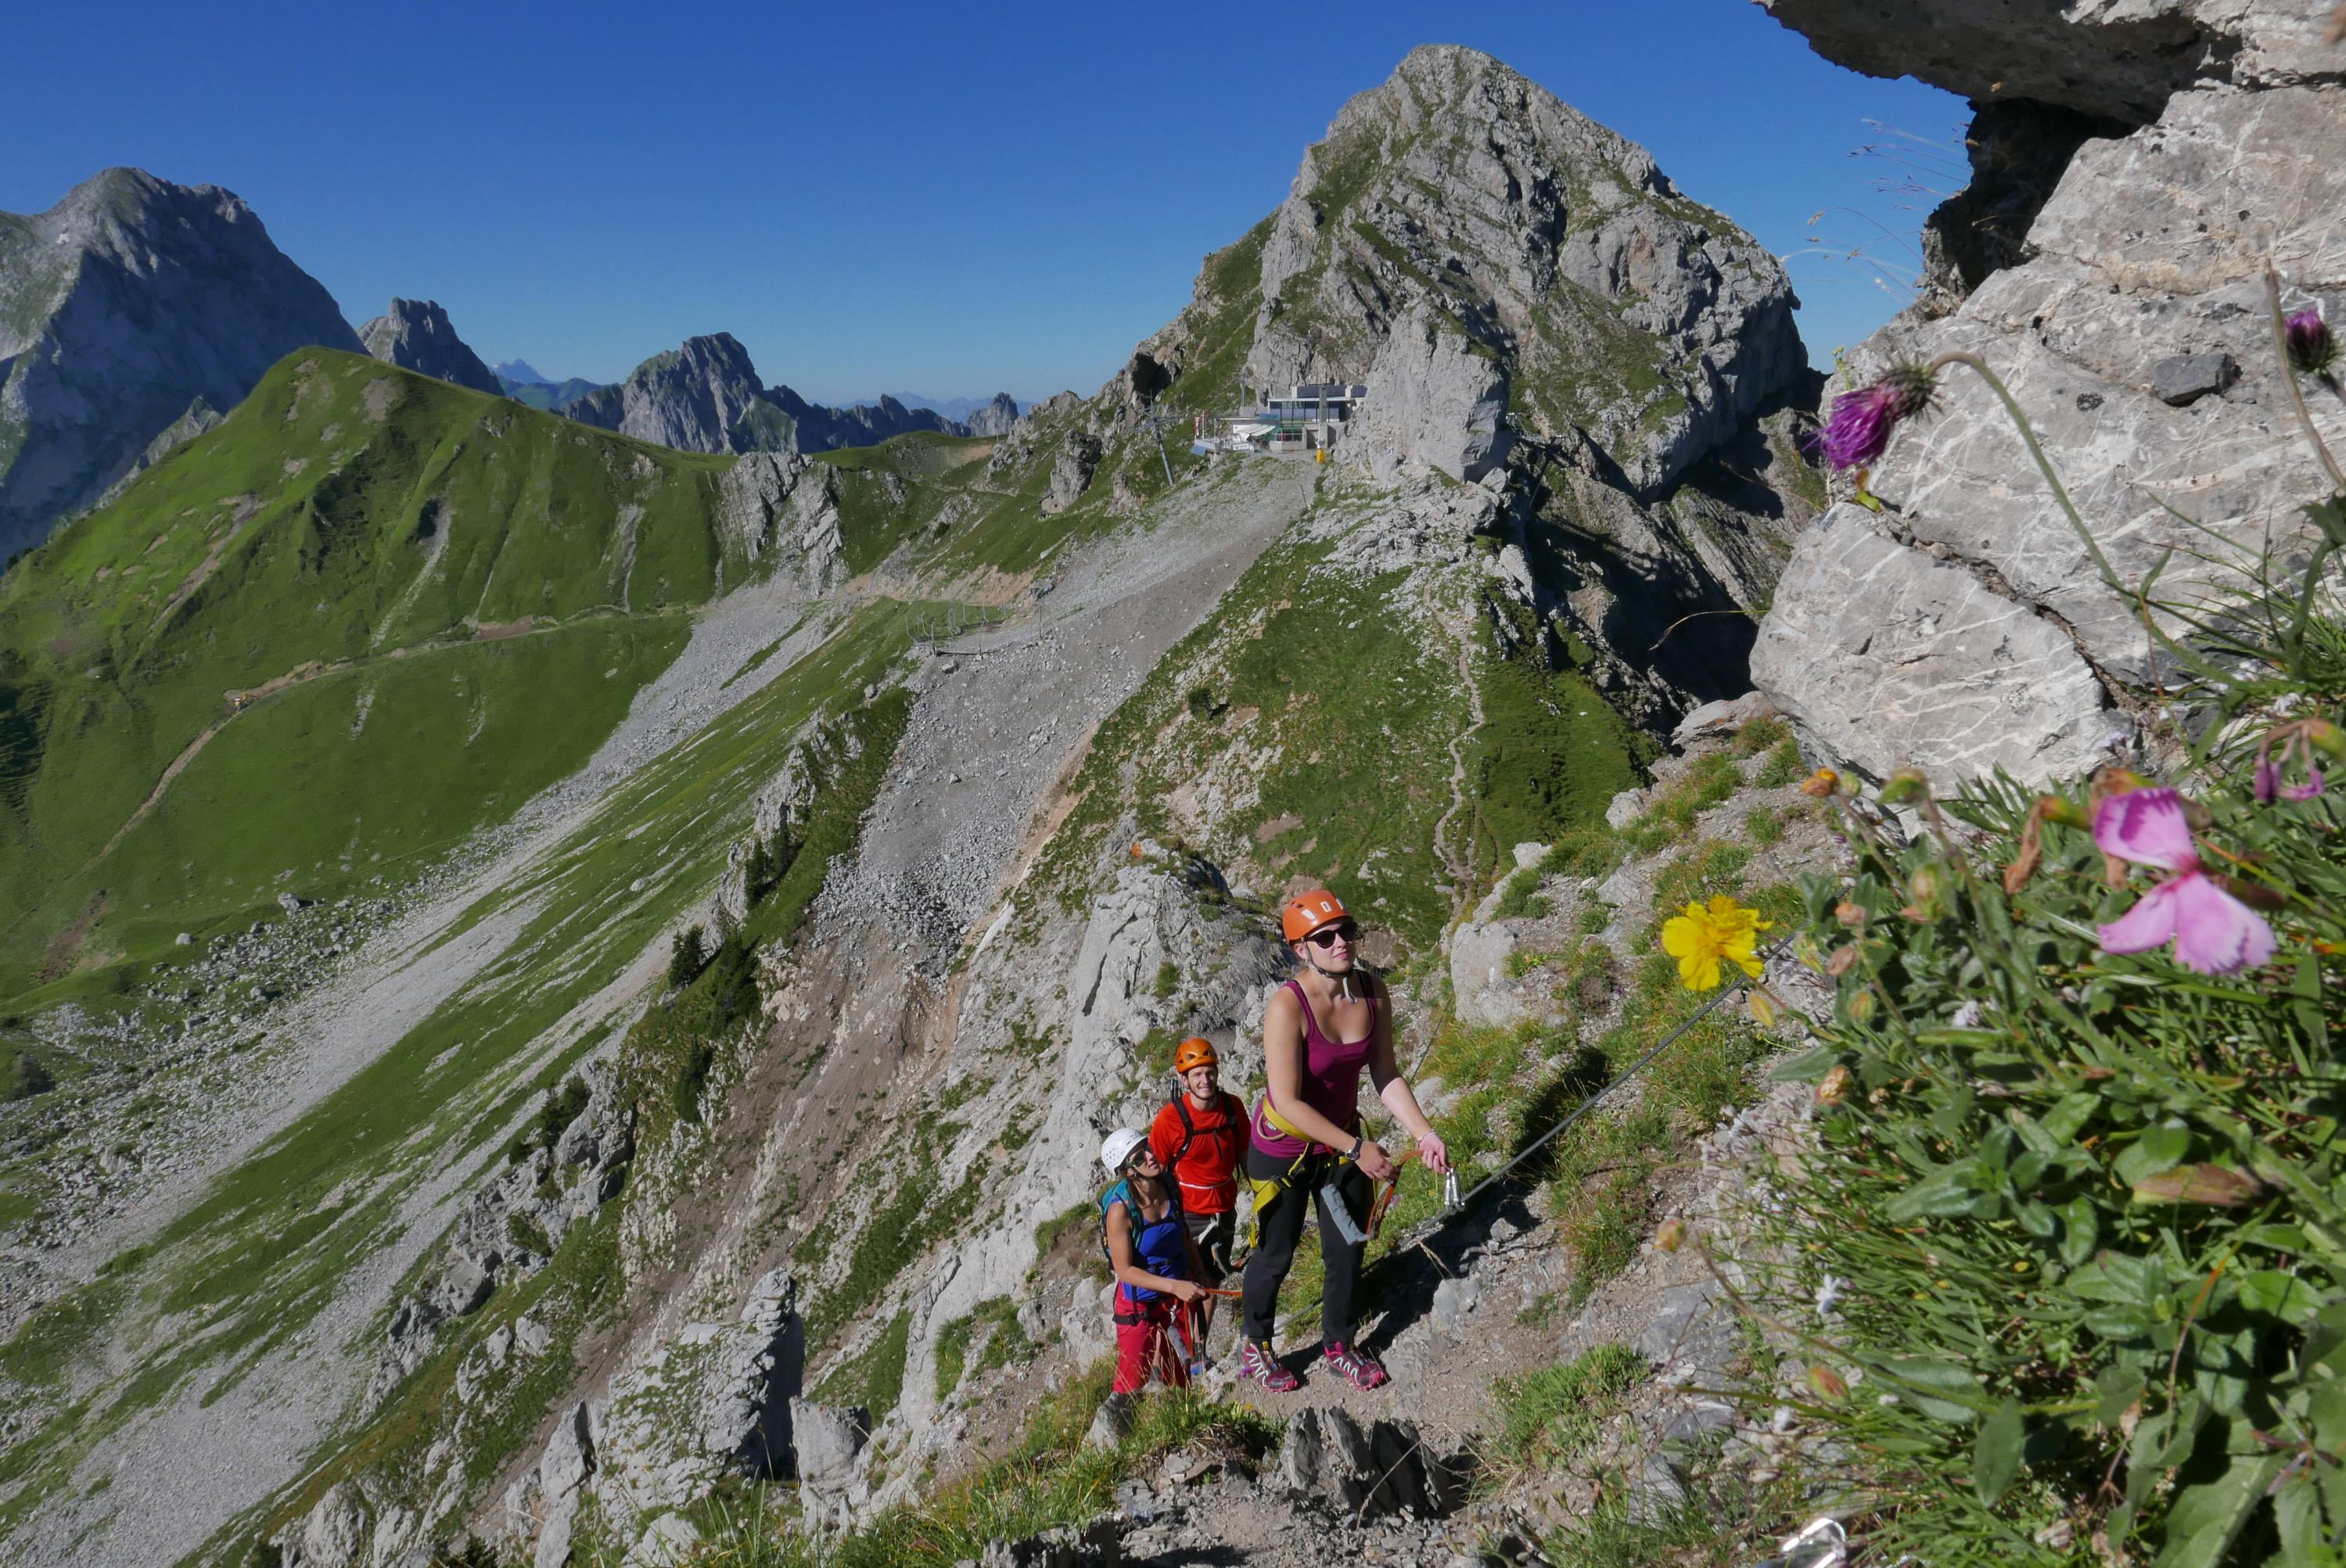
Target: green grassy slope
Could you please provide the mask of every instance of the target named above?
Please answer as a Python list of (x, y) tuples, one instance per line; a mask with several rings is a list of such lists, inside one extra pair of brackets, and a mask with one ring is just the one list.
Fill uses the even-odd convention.
[[(1601, 818), (1613, 794), (1632, 785), (1650, 748), (1596, 690), (1548, 653), (1535, 630), (1503, 648), (1484, 606), (1479, 567), (1434, 567), (1372, 576), (1331, 564), (1331, 541), (1290, 536), (1263, 554), (1222, 602), (1219, 614), (1184, 638), (1100, 731), (1074, 784), (1083, 798), (1050, 845), (1042, 884), (1078, 907), (1090, 894), (1083, 880), (1114, 823), (1128, 815), (1144, 833), (1195, 845), (1220, 865), (1257, 869), (1261, 895), (1277, 896), (1290, 879), (1326, 884), (1364, 918), (1422, 952), (1438, 939), (1451, 914), (1437, 834), (1479, 879), (1504, 865), (1515, 842), (1554, 838)], [(1187, 794), (1224, 792), (1253, 805), (1201, 826), (1176, 804)]]
[(312, 349), (280, 362), (227, 422), (141, 478), (114, 504), (66, 528), (0, 581), (0, 997), (60, 984), (172, 938), (242, 920), (283, 890), (319, 898), (453, 842), (577, 766), (683, 643), (686, 610), (747, 569), (723, 554), (711, 517), (717, 481), (728, 462), (649, 447), (355, 356)]
[(272, 1349), (301, 1334), (355, 1268), (384, 1247), (416, 1185), (445, 1158), (502, 1142), (511, 1124), (605, 1038), (595, 1028), (572, 1033), (543, 1056), (532, 1049), (679, 920), (725, 868), (727, 850), (748, 828), (751, 798), (779, 770), (801, 730), (820, 710), (851, 701), (903, 653), (904, 606), (879, 599), (847, 619), (825, 643), (722, 718), (648, 766), (526, 873), (485, 894), (445, 936), (451, 942), (491, 921), (513, 932), (501, 959), (245, 1163), (224, 1175), (147, 1246), (110, 1261), (96, 1282), (47, 1306), (0, 1350), (0, 1376), (50, 1393), (81, 1390), (64, 1413), (0, 1456), (0, 1486), (19, 1485), (0, 1505), (0, 1533), (54, 1495), (91, 1446), (197, 1379), (216, 1400)]

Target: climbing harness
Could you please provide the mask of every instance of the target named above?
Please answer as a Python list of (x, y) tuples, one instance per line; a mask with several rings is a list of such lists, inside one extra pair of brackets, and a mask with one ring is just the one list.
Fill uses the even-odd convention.
[(1392, 1176), (1382, 1184), (1371, 1207), (1366, 1227), (1367, 1239), (1372, 1241), (1377, 1237), (1383, 1218), (1397, 1193), (1402, 1169), (1417, 1157), (1417, 1151), (1412, 1148), (1394, 1161), (1395, 1167)]
[[(1263, 1217), (1282, 1193), (1300, 1188), (1315, 1188), (1322, 1184), (1316, 1179), (1333, 1160), (1333, 1153), (1304, 1138), (1307, 1146), (1299, 1153), (1281, 1174), (1269, 1178), (1248, 1176), (1252, 1199), (1247, 1247), (1250, 1252), (1260, 1246), (1260, 1229)], [(1266, 1099), (1263, 1113), (1290, 1136), (1303, 1136), (1269, 1106)]]

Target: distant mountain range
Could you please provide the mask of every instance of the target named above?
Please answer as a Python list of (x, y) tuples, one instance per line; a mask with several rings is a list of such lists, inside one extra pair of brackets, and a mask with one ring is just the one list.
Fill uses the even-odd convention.
[(991, 399), (968, 397), (937, 398), (913, 392), (898, 392), (881, 395), (897, 402), (911, 409), (933, 411), (957, 422), (966, 423), (974, 412), (1005, 400), (1009, 401), (1014, 418), (1033, 406), (1031, 402), (1010, 399), (1004, 393), (997, 393)]
[(691, 452), (814, 451), (872, 443), (905, 432), (1002, 434), (1023, 411), (1014, 399), (882, 397), (871, 403), (831, 409), (759, 381), (744, 350), (728, 335), (696, 339), (645, 363), (616, 388), (576, 377), (555, 382), (521, 359), (490, 367), (464, 341), (436, 300), (400, 299), (355, 333), (324, 287), (276, 248), (259, 218), (239, 196), (215, 186), (178, 186), (132, 168), (97, 174), (43, 214), (0, 214), (0, 564), (41, 543), (58, 521), (87, 510), (234, 410), (271, 366), (304, 345), (354, 351), (440, 380)]
[(597, 383), (583, 378), (569, 378), (558, 382), (520, 381), (498, 374), (499, 389), (505, 395), (531, 407), (550, 411), (602, 389), (606, 383)]
[(1017, 418), (1017, 404), (1005, 393), (972, 407), (966, 422), (882, 394), (876, 403), (839, 408), (815, 404), (784, 385), (764, 386), (745, 347), (728, 332), (697, 336), (641, 363), (623, 383), (598, 388), (555, 406), (556, 412), (583, 423), (681, 450), (707, 453), (815, 452), (865, 445), (921, 430), (952, 435), (1004, 433)]

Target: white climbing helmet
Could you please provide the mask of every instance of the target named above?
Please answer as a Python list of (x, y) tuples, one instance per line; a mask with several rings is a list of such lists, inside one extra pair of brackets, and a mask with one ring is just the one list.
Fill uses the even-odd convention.
[(1135, 1150), (1148, 1142), (1144, 1134), (1128, 1128), (1118, 1128), (1108, 1135), (1101, 1145), (1100, 1158), (1111, 1176), (1120, 1175), (1124, 1166)]

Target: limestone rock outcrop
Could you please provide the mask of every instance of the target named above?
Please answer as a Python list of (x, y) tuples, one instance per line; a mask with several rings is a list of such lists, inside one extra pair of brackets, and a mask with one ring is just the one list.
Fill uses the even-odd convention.
[(597, 1425), (595, 1492), (606, 1509), (625, 1519), (685, 1504), (704, 1496), (725, 1476), (780, 1477), (790, 1467), (791, 1415), (804, 1355), (804, 1329), (796, 1309), (794, 1282), (786, 1271), (777, 1270), (758, 1280), (736, 1323), (691, 1323), (615, 1378)]
[(503, 386), (494, 372), (457, 334), (444, 309), (436, 301), (393, 298), (386, 313), (363, 323), (358, 335), (368, 354), (403, 368), (492, 395), (502, 395)]
[(1372, 365), (1368, 382), (1378, 391), (1344, 439), (1376, 482), (1392, 484), (1412, 463), (1423, 463), (1465, 483), (1478, 480), (1505, 461), (1510, 433), (1505, 425), (1509, 387), (1507, 369), (1499, 357), (1443, 319), (1428, 300), (1420, 300), (1395, 324)]
[[(1259, 314), (1245, 377), (1259, 389), (1319, 380), (1367, 382), (1372, 411), (1380, 400), (1422, 406), (1453, 398), (1458, 365), (1447, 354), (1378, 363), (1402, 321), (1435, 321), (1437, 340), (1462, 339), (1505, 370), (1514, 414), (1529, 429), (1553, 435), (1584, 431), (1639, 491), (1662, 486), (1745, 425), (1770, 395), (1789, 388), (1805, 369), (1787, 279), (1773, 256), (1729, 220), (1684, 199), (1646, 152), (1485, 55), (1454, 46), (1417, 48), (1384, 84), (1351, 100), (1304, 159), (1261, 247)], [(1436, 399), (1394, 380), (1429, 367), (1444, 384)], [(1369, 461), (1363, 440), (1350, 440), (1346, 461)]]
[(2151, 4), (2079, 5), (2051, 0), (1938, 0), (1892, 8), (1845, 0), (1759, 0), (1779, 21), (1806, 36), (1820, 54), (1852, 69), (1882, 77), (1912, 76), (1975, 100), (2049, 102), (2136, 126), (2156, 119), (2171, 93), (2214, 82), (2252, 89), (2340, 80), (2346, 73), (2346, 57), (2322, 41), (2330, 7), (2260, 0), (2151, 0)]
[(472, 1194), (434, 1266), (390, 1314), (368, 1390), (368, 1405), (380, 1403), (437, 1348), (444, 1325), (477, 1311), (500, 1282), (526, 1278), (545, 1266), (568, 1229), (595, 1215), (618, 1190), (635, 1150), (634, 1110), (614, 1082), (607, 1061), (583, 1064), (567, 1093), (549, 1095), (537, 1127), (511, 1150), (506, 1164)]
[(988, 402), (971, 412), (964, 423), (967, 433), (974, 436), (999, 436), (1006, 433), (1020, 417), (1018, 403), (1005, 392), (997, 392)]
[(194, 416), (232, 409), (277, 360), (307, 344), (355, 351), (360, 344), (327, 290), (275, 247), (257, 214), (237, 195), (215, 186), (176, 186), (137, 169), (116, 168), (82, 183), (47, 211), (31, 216), (0, 213), (0, 559), (40, 542), (56, 522), (91, 504), (145, 459), (157, 437)]
[(1039, 507), (1044, 515), (1052, 515), (1075, 504), (1090, 484), (1103, 453), (1101, 443), (1087, 432), (1078, 431), (1069, 435), (1051, 471), (1047, 491)]
[[(1844, 504), (1800, 538), (1754, 651), (1753, 676), (1822, 759), (1879, 778), (1908, 763), (1953, 779), (2003, 765), (2025, 780), (2088, 766), (2134, 734), (2126, 710), (2158, 687), (2167, 665), (2135, 594), (2157, 572), (2153, 613), (2165, 634), (2184, 630), (2176, 610), (2215, 605), (2258, 570), (2302, 571), (2306, 524), (2298, 510), (2326, 488), (2295, 434), (2265, 300), (2265, 260), (2278, 262), (2290, 306), (2346, 300), (2346, 93), (2335, 81), (2346, 51), (2315, 52), (2306, 22), (2275, 5), (2175, 5), (2130, 31), (2043, 7), (1948, 3), (1911, 7), (1897, 36), (1878, 28), (1872, 8), (1780, 0), (1773, 9), (1860, 68), (1908, 70), (1963, 90), (1991, 71), (2007, 97), (2027, 86), (2052, 95), (2060, 110), (2134, 116), (2140, 128), (2083, 139), (2009, 258), (1942, 314), (1928, 302), (1876, 333), (1850, 360), (1855, 381), (1954, 351), (1977, 354), (2007, 382), (2086, 520), (2092, 547), (2065, 514), (1989, 387), (1960, 365), (1942, 376), (1939, 412), (1904, 426), (1868, 482), (1884, 514)], [(1991, 11), (2014, 27), (1957, 59), (1932, 52)], [(2346, 441), (2346, 407), (2320, 397), (2311, 412), (2328, 443)], [(2143, 46), (2166, 29), (2192, 41), (2188, 60), (2153, 62)], [(2061, 76), (2029, 74), (2030, 38)], [(2198, 53), (2217, 36), (2234, 40), (2218, 57)], [(2162, 107), (2145, 95), (2181, 83)]]
[(709, 453), (798, 450), (795, 422), (766, 395), (747, 350), (728, 332), (693, 338), (639, 364), (624, 382), (590, 392), (556, 411), (576, 421), (678, 450)]
[(780, 553), (785, 565), (809, 594), (819, 593), (833, 585), (843, 570), (844, 535), (837, 470), (828, 464), (815, 463), (797, 453), (760, 452), (744, 454), (719, 481), (717, 517), (721, 529), (754, 562), (771, 551)]

